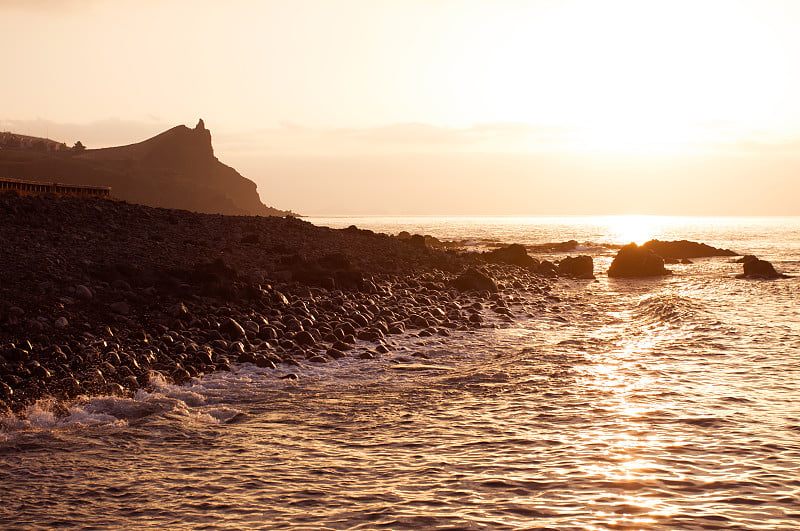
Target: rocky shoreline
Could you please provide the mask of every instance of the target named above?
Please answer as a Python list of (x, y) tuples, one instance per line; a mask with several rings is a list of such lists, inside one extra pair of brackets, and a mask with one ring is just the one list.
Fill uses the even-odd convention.
[(291, 367), (325, 362), (346, 356), (367, 359), (391, 354), (396, 334), (439, 335), (482, 327), (486, 316), (510, 322), (513, 307), (525, 293), (545, 305), (553, 281), (532, 270), (505, 263), (490, 263), (476, 254), (431, 249), (426, 245), (355, 228), (332, 230), (292, 218), (211, 215), (147, 207), (107, 199), (0, 196), (0, 417), (11, 413), (21, 416), (37, 400), (53, 397), (52, 406), (57, 414), (75, 397), (108, 394), (130, 396), (157, 375), (175, 383), (218, 370), (230, 370), (235, 363), (250, 363), (266, 368), (282, 367), (281, 377), (293, 378)]

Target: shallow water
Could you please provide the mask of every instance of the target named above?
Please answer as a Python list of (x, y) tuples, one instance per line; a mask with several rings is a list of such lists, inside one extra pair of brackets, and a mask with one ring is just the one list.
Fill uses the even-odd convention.
[[(400, 337), (394, 354), (372, 361), (347, 359), (301, 370), (297, 382), (277, 378), (295, 367), (267, 371), (247, 365), (179, 387), (159, 383), (153, 393), (140, 392), (135, 399), (94, 399), (75, 406), (68, 418), (55, 420), (42, 405), (24, 421), (8, 421), (0, 436), (0, 528), (279, 529), (798, 529), (800, 506), (800, 277), (776, 281), (745, 281), (732, 278), (742, 267), (719, 257), (676, 267), (671, 278), (638, 280), (558, 281), (551, 293), (560, 300), (544, 308), (532, 298), (514, 307), (515, 324), (442, 338)], [(703, 229), (713, 238), (686, 237), (762, 255), (786, 273), (800, 275), (798, 221), (742, 227), (745, 221)], [(546, 235), (531, 243), (569, 239), (599, 243), (615, 241), (611, 232), (590, 238), (575, 227), (553, 239)], [(612, 251), (594, 249), (597, 272), (606, 269)], [(761, 229), (775, 241), (755, 238)]]

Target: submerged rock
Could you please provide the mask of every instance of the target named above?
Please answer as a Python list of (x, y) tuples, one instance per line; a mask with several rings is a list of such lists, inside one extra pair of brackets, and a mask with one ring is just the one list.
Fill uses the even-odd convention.
[(608, 271), (608, 277), (625, 277), (630, 278), (641, 277), (669, 275), (673, 273), (664, 267), (664, 259), (651, 250), (640, 247), (636, 243), (631, 243), (622, 247), (613, 261)]

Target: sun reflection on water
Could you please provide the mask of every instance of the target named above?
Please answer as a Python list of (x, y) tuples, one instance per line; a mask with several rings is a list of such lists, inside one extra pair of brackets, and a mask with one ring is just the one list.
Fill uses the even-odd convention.
[(635, 215), (622, 215), (620, 216), (608, 216), (602, 219), (608, 227), (608, 232), (615, 240), (618, 244), (625, 244), (634, 242), (640, 245), (655, 237), (665, 221), (657, 216)]

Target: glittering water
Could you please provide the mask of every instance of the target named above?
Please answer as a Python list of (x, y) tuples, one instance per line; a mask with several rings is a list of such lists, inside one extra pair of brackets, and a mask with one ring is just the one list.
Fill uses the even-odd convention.
[[(55, 420), (42, 405), (24, 421), (8, 421), (0, 436), (0, 528), (282, 529), (798, 529), (800, 510), (800, 219), (680, 220), (661, 219), (649, 229), (661, 239), (687, 238), (762, 256), (794, 278), (775, 281), (735, 280), (741, 266), (723, 258), (697, 260), (691, 265), (675, 265), (673, 278), (636, 280), (557, 281), (547, 306), (532, 296), (513, 308), (514, 325), (444, 338), (401, 337), (393, 354), (377, 360), (346, 359), (302, 370), (298, 381), (278, 379), (289, 367), (268, 371), (248, 365), (179, 387), (163, 384), (132, 399), (95, 399), (75, 406), (68, 418)], [(462, 231), (450, 220), (431, 221), (431, 230), (415, 230), (412, 220), (355, 220), (356, 225), (386, 232), (425, 232), (443, 238), (486, 240), (493, 229), (503, 240), (538, 243), (576, 238), (595, 259), (596, 271), (605, 271), (614, 252), (599, 244), (626, 242), (648, 219), (602, 221), (595, 218), (548, 220), (534, 223), (470, 220)], [(396, 363), (398, 356), (422, 363)]]

